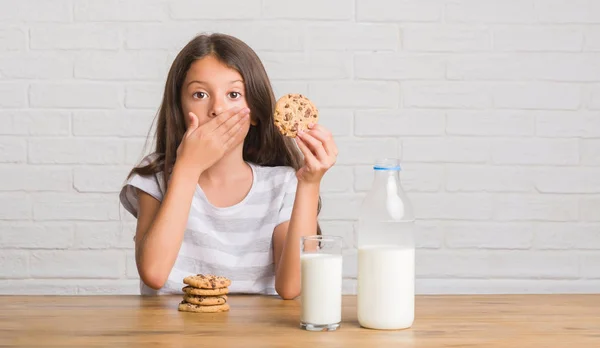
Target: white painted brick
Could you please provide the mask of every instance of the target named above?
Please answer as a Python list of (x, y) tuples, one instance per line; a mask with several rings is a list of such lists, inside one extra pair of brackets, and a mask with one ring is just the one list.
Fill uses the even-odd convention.
[(556, 165), (574, 165), (579, 163), (579, 148), (577, 140), (571, 139), (533, 139), (501, 139), (493, 141), (491, 147), (491, 156), (494, 164), (512, 164), (535, 165), (541, 164)]
[(594, 110), (600, 110), (600, 85), (593, 85), (589, 86), (585, 86), (589, 89), (587, 90), (588, 94), (588, 100), (586, 101), (587, 105), (588, 108)]
[(600, 168), (562, 167), (552, 167), (550, 168), (538, 168), (535, 173), (535, 186), (538, 191), (544, 193), (600, 193)]
[(415, 162), (469, 162), (473, 163), (480, 162), (487, 162), (490, 157), (490, 145), (488, 140), (477, 138), (461, 138), (447, 137), (445, 138), (403, 138), (402, 143), (402, 157), (404, 161)]
[(107, 136), (130, 137), (146, 137), (153, 134), (151, 128), (155, 118), (155, 112), (144, 110), (125, 111), (121, 110), (111, 111), (75, 111), (73, 115), (73, 134), (77, 136)]
[(323, 235), (328, 236), (335, 236), (342, 237), (344, 245), (343, 246), (345, 250), (352, 249), (356, 247), (356, 239), (354, 230), (354, 226), (353, 222), (347, 221), (324, 221), (319, 223)]
[(343, 278), (357, 278), (357, 267), (358, 257), (356, 248), (351, 250), (347, 250), (343, 252)]
[(484, 83), (458, 82), (407, 82), (402, 84), (403, 105), (409, 108), (413, 107), (430, 108), (461, 108), (478, 109), (487, 108), (491, 106), (492, 99), (489, 91), (491, 87)]
[(116, 139), (104, 140), (88, 138), (62, 138), (58, 139), (48, 138), (32, 138), (29, 142), (29, 163), (49, 163), (72, 164), (117, 164), (123, 162), (124, 154), (124, 145), (122, 141)]
[(352, 133), (353, 115), (353, 111), (349, 109), (324, 109), (318, 108), (319, 116), (319, 124), (320, 124), (331, 132), (334, 137), (350, 136)]
[(73, 187), (79, 192), (104, 192), (108, 193), (112, 192), (116, 193), (119, 192), (125, 180), (127, 175), (131, 169), (129, 166), (103, 166), (99, 169), (98, 166), (86, 166), (84, 167), (76, 167), (73, 171)]
[[(401, 164), (402, 170), (399, 174), (403, 189), (409, 192), (437, 192), (442, 186), (444, 179), (444, 166), (437, 164), (408, 163), (406, 164)], [(374, 179), (374, 171), (372, 166), (359, 166), (355, 167), (354, 176), (355, 174), (354, 190), (358, 192), (370, 190)]]
[(33, 83), (30, 87), (30, 106), (38, 108), (116, 108), (122, 105), (122, 89), (120, 85), (86, 82), (70, 82), (64, 83), (51, 82), (47, 83)]
[(498, 108), (525, 109), (552, 109), (573, 110), (578, 109), (581, 103), (581, 90), (580, 85), (574, 84), (555, 83), (547, 82), (522, 82), (520, 83), (507, 83), (497, 84), (492, 88), (493, 92), (494, 106)]
[(445, 131), (445, 115), (443, 111), (439, 110), (406, 110), (370, 111), (357, 111), (355, 118), (355, 134), (361, 136), (387, 136), (420, 135), (429, 136), (436, 135), (443, 135)]
[(282, 23), (273, 23), (267, 22), (259, 24), (255, 22), (245, 23), (235, 23), (225, 22), (217, 29), (221, 32), (237, 37), (250, 46), (253, 50), (294, 51), (302, 51), (305, 47), (305, 30), (304, 26), (292, 23), (288, 24)]
[(4, 248), (35, 249), (63, 249), (72, 246), (74, 241), (74, 229), (71, 223), (55, 223), (17, 222), (2, 221), (0, 224), (0, 229), (2, 232), (0, 235), (0, 244)]
[(68, 54), (63, 53), (13, 52), (3, 54), (0, 58), (0, 74), (6, 78), (21, 79), (54, 79), (69, 78), (73, 77), (73, 58)]
[(78, 249), (106, 249), (117, 246), (121, 233), (121, 226), (120, 222), (114, 222), (80, 222), (75, 225), (75, 240), (74, 247)]
[(343, 194), (322, 194), (322, 209), (318, 219), (323, 220), (355, 220), (358, 216), (363, 199), (363, 195), (353, 194), (355, 195)]
[(2, 126), (0, 129), (0, 134), (11, 135), (30, 135), (34, 136), (45, 135), (51, 135), (64, 136), (70, 134), (70, 113), (65, 111), (33, 110), (0, 110), (0, 123)]
[(535, 21), (534, 0), (453, 0), (446, 4), (444, 17), (446, 22), (468, 22), (491, 23), (530, 23)]
[(98, 251), (88, 250), (81, 251), (73, 250), (61, 250), (59, 251), (38, 251), (32, 252), (30, 260), (30, 272), (32, 277), (40, 278), (119, 278), (125, 274), (125, 258), (123, 252), (119, 251), (107, 250)]
[(294, 0), (264, 0), (262, 7), (262, 17), (270, 19), (306, 19), (325, 20), (329, 19), (334, 20), (349, 20), (354, 19), (354, 0), (304, 0), (299, 7), (298, 1)]
[(447, 24), (411, 24), (403, 26), (403, 48), (408, 51), (448, 52), (478, 52), (491, 50), (492, 46), (492, 42), (490, 29), (486, 26), (482, 25)]
[(9, 164), (11, 165), (0, 165), (0, 191), (69, 191), (72, 187), (72, 172), (70, 168), (64, 167), (32, 166), (32, 165)]
[(544, 57), (547, 62), (546, 54), (541, 55), (537, 55), (529, 53), (473, 53), (469, 54), (455, 55), (448, 58), (447, 67), (447, 76), (449, 80), (525, 80), (534, 79), (539, 76), (540, 64), (549, 64), (544, 61)]
[(581, 294), (595, 294), (600, 286), (600, 281), (594, 280), (575, 280), (569, 279), (565, 280), (553, 279), (463, 279), (459, 278), (449, 279), (425, 279), (421, 278), (416, 280), (416, 294), (428, 295), (451, 294), (463, 295), (466, 294), (489, 294), (493, 295), (506, 294), (554, 294), (558, 293)]
[(2, 266), (0, 269), (0, 278), (11, 278), (9, 279), (28, 278), (29, 276), (29, 256), (27, 252), (21, 251), (9, 251), (3, 250), (0, 254), (0, 263)]
[(331, 82), (314, 82), (309, 84), (309, 96), (315, 104), (321, 107), (335, 107), (346, 108), (350, 107), (361, 108), (394, 108), (398, 107), (400, 99), (400, 90), (397, 82), (366, 81), (333, 81)]
[(542, 22), (557, 23), (600, 23), (600, 3), (594, 0), (536, 0), (536, 9), (538, 21)]
[(577, 82), (595, 82), (600, 81), (600, 64), (597, 63), (600, 61), (600, 54), (594, 53), (562, 53), (558, 54), (550, 53), (544, 54), (536, 54), (537, 62), (537, 78), (552, 81)]
[(82, 49), (105, 50), (117, 50), (121, 45), (121, 40), (119, 28), (100, 24), (55, 24), (51, 25), (43, 25), (35, 26), (30, 29), (30, 48), (35, 49), (73, 50)]
[(600, 26), (586, 26), (584, 29), (584, 51), (600, 51)]
[(534, 190), (534, 181), (532, 172), (528, 169), (520, 167), (498, 166), (478, 165), (458, 164), (446, 165), (446, 190), (451, 192), (458, 191), (469, 192), (469, 191), (508, 192), (530, 192)]
[(285, 80), (298, 80), (313, 79), (317, 80), (350, 78), (352, 73), (352, 56), (338, 52), (320, 52), (308, 54), (307, 53), (281, 52), (263, 52), (260, 56), (270, 78)]
[(19, 82), (0, 82), (0, 108), (22, 108), (26, 107), (28, 103), (27, 90), (27, 85), (23, 83)]
[(600, 279), (600, 256), (595, 252), (593, 253), (588, 253), (581, 255), (581, 276), (585, 278), (591, 278)]
[(398, 158), (399, 154), (397, 141), (395, 139), (377, 138), (358, 139), (342, 138), (336, 140), (336, 144), (339, 150), (339, 153), (337, 159), (337, 164), (373, 164), (376, 159), (388, 157)]
[(537, 135), (547, 137), (583, 137), (600, 138), (600, 112), (582, 112), (584, 111), (572, 112), (548, 111), (538, 113), (536, 120), (536, 129)]
[(0, 137), (0, 163), (24, 163), (27, 159), (27, 142), (25, 138), (4, 137)]
[(504, 221), (520, 221), (524, 220), (539, 221), (570, 221), (577, 220), (579, 213), (579, 206), (577, 197), (561, 195), (557, 195), (539, 194), (535, 195), (529, 194), (497, 194), (494, 199), (494, 219)]
[(174, 0), (169, 3), (171, 18), (176, 19), (252, 19), (260, 17), (261, 7), (261, 0), (234, 0), (226, 2), (216, 2), (209, 0)]
[(168, 16), (168, 8), (164, 0), (79, 0), (74, 3), (74, 17), (75, 21), (93, 22), (100, 21), (98, 22), (116, 21), (133, 22), (164, 21)]
[(0, 196), (0, 207), (3, 207), (0, 210), (0, 220), (27, 220), (31, 219), (32, 215), (32, 199), (29, 194), (21, 192), (16, 193), (2, 193)]
[(25, 50), (28, 44), (27, 33), (27, 29), (18, 27), (8, 26), (0, 26), (0, 51), (16, 51)]
[(444, 227), (446, 244), (449, 248), (458, 249), (531, 249), (534, 233), (533, 223), (506, 223), (484, 222), (446, 222)]
[(27, 0), (11, 1), (2, 1), (0, 15), (0, 21), (5, 22), (19, 22), (23, 21), (32, 22), (67, 22), (71, 20), (71, 1), (67, 0), (47, 0), (41, 1), (37, 0)]
[(138, 278), (139, 280), (139, 274), (137, 268), (135, 257), (135, 251), (128, 251), (126, 254), (126, 274), (127, 278), (131, 278), (133, 279)]
[(505, 251), (496, 250), (476, 251), (436, 251), (424, 250), (417, 253), (417, 276), (422, 277), (442, 277), (446, 278), (453, 277), (478, 278), (525, 278), (548, 279), (574, 279), (579, 277), (579, 268), (578, 255), (573, 253), (563, 253), (548, 251), (527, 251), (523, 250)]
[(345, 295), (356, 295), (357, 293), (357, 283), (356, 279), (343, 279), (342, 282), (342, 294)]
[(146, 155), (152, 152), (156, 148), (151, 141), (147, 140), (128, 140), (125, 144), (125, 164), (132, 165), (138, 164), (141, 159)]
[(343, 23), (337, 23), (333, 24), (319, 24), (309, 25), (307, 29), (307, 44), (310, 49), (319, 50), (396, 50), (399, 46), (400, 30), (396, 25), (384, 24), (365, 24)]
[(576, 26), (544, 26), (513, 25), (509, 26), (499, 26), (494, 28), (493, 35), (494, 49), (500, 51), (556, 51), (577, 52), (581, 51), (583, 44), (583, 32), (581, 28)]
[(592, 249), (596, 250), (600, 249), (600, 224), (578, 223), (537, 223), (535, 226), (535, 233), (534, 246), (538, 249), (556, 249), (561, 250), (584, 249)]
[(101, 279), (103, 280), (94, 280), (80, 281), (77, 285), (77, 294), (80, 295), (140, 295), (140, 283), (138, 279), (125, 279), (107, 280)]
[(0, 280), (0, 294), (5, 295), (72, 295), (76, 295), (77, 291), (77, 281), (73, 281), (72, 283), (62, 280), (58, 283), (56, 279), (50, 280), (28, 279), (23, 279), (21, 280)]
[(587, 139), (585, 140), (581, 140), (580, 144), (580, 148), (581, 164), (588, 165), (600, 165), (600, 140), (592, 139)]
[(356, 78), (391, 80), (430, 80), (434, 79), (441, 80), (445, 78), (445, 72), (446, 58), (442, 56), (428, 54), (396, 53), (383, 53), (356, 54), (354, 63)]
[(413, 204), (417, 218), (422, 219), (437, 219), (460, 220), (486, 220), (492, 217), (493, 209), (492, 198), (490, 195), (481, 193), (415, 193), (413, 192), (409, 194), (409, 198)]
[(163, 52), (135, 52), (102, 52), (84, 53), (77, 55), (74, 65), (74, 73), (76, 78), (81, 79), (106, 80), (126, 80), (130, 81), (141, 80), (163, 80), (168, 74), (167, 55)]
[[(137, 220), (133, 219), (133, 221), (129, 222), (119, 221), (120, 229), (120, 234), (118, 239), (114, 247), (120, 249), (134, 249), (135, 245), (134, 239), (136, 231)], [(122, 211), (125, 212), (124, 208)], [(120, 211), (122, 208), (120, 206)]]
[(500, 111), (494, 110), (479, 111), (463, 110), (451, 110), (447, 112), (447, 118), (446, 133), (450, 135), (470, 135), (493, 136), (532, 136), (535, 132), (535, 114), (532, 112), (516, 110), (504, 110)]
[[(308, 95), (308, 82), (303, 82), (284, 80), (271, 80), (272, 88), (276, 99), (278, 99), (284, 95), (288, 93), (297, 93), (301, 94)], [(320, 113), (322, 113), (322, 108), (318, 107)]]
[(600, 197), (594, 196), (590, 197), (581, 197), (580, 202), (579, 201), (581, 211), (580, 214), (580, 219), (583, 221), (593, 221), (595, 222), (600, 221)]
[[(124, 32), (125, 47), (128, 49), (175, 50), (179, 51), (189, 41), (198, 33), (200, 26), (195, 23), (181, 23), (173, 24), (168, 22), (159, 24), (137, 24), (133, 26), (127, 26)], [(202, 31), (210, 31), (209, 28), (202, 27)]]
[(435, 22), (440, 20), (443, 9), (443, 1), (437, 0), (397, 0), (393, 1), (383, 0), (356, 0), (356, 16), (358, 21), (365, 21), (374, 22), (383, 21), (412, 22)]
[(164, 90), (164, 84), (154, 83), (139, 83), (137, 84), (131, 84), (126, 87), (125, 94), (125, 107), (130, 108), (151, 108), (157, 111), (161, 103)]
[(444, 243), (444, 232), (440, 225), (439, 220), (430, 221), (426, 221), (416, 220), (415, 242), (417, 249), (438, 249), (442, 247)]
[(32, 199), (33, 203), (33, 216), (35, 220), (48, 221), (53, 220), (94, 221), (117, 220), (119, 217), (119, 203), (118, 198), (113, 194), (99, 194), (91, 193), (67, 194), (45, 193), (36, 193)]
[(322, 180), (321, 187), (321, 192), (325, 193), (334, 192), (351, 192), (353, 185), (353, 171), (352, 167), (348, 167), (344, 166), (335, 165), (327, 171), (324, 176)]

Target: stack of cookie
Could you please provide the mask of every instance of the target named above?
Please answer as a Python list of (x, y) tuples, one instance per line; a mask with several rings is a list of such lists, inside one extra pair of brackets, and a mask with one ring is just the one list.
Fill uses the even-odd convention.
[(183, 288), (184, 294), (183, 300), (178, 307), (179, 311), (202, 313), (213, 313), (229, 311), (230, 308), (227, 302), (227, 296), (231, 282), (228, 278), (222, 276), (197, 274), (184, 278), (183, 282), (188, 285)]

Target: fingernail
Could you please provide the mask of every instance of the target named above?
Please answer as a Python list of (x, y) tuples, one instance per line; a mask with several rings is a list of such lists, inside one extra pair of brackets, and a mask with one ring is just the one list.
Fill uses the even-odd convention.
[(314, 127), (314, 123), (309, 123), (308, 126), (308, 128), (310, 128)]

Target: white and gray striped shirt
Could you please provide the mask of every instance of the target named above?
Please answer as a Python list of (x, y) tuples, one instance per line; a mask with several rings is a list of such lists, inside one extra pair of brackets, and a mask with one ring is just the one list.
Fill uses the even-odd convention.
[[(290, 167), (265, 167), (248, 162), (253, 172), (253, 182), (250, 191), (242, 201), (232, 206), (222, 208), (212, 205), (207, 199), (201, 187), (197, 185), (193, 198), (183, 241), (175, 263), (164, 286), (158, 290), (153, 290), (140, 281), (140, 290), (142, 295), (182, 293), (183, 278), (192, 274), (214, 274), (227, 277), (232, 280), (229, 293), (275, 294), (272, 239), (273, 230), (277, 225), (290, 219), (296, 190), (297, 181), (294, 169)], [(125, 209), (136, 218), (139, 206), (135, 187), (147, 193), (161, 201), (164, 194), (164, 186), (162, 182), (162, 172), (152, 176), (142, 176), (135, 174), (127, 180), (120, 193), (120, 200)], [(141, 163), (146, 164), (154, 155), (149, 155)]]

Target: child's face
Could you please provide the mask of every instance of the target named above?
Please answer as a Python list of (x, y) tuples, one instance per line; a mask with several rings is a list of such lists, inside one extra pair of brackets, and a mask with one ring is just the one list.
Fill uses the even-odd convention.
[[(188, 115), (191, 110), (198, 117), (200, 126), (217, 116), (223, 112), (234, 107), (247, 107), (246, 95), (241, 75), (235, 70), (230, 68), (212, 56), (207, 56), (192, 63), (187, 73), (181, 92), (181, 101), (184, 115)], [(185, 117), (186, 126), (189, 125), (189, 118)], [(248, 132), (247, 128), (244, 132)]]

